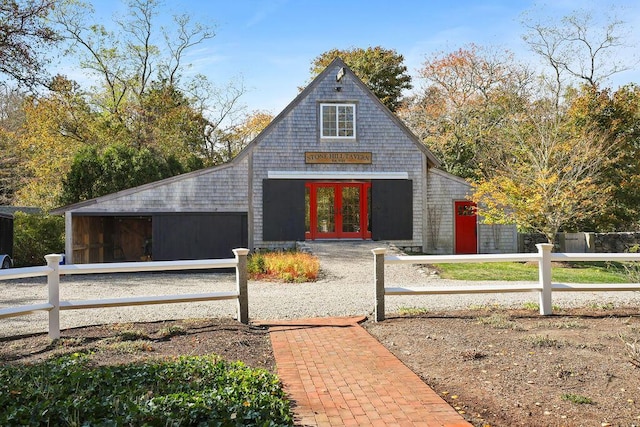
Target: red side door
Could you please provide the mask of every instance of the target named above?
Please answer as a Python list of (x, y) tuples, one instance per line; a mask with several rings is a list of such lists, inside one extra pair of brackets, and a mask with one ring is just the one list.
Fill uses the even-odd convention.
[(455, 201), (455, 254), (477, 254), (477, 221), (476, 204), (470, 201)]

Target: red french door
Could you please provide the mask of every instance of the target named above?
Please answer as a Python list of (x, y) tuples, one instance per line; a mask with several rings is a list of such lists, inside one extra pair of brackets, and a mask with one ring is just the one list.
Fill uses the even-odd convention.
[(306, 186), (306, 214), (305, 218), (306, 238), (310, 240), (323, 239), (357, 238), (366, 239), (371, 237), (369, 214), (371, 183), (324, 183), (308, 182)]
[(470, 201), (455, 201), (455, 254), (477, 254), (477, 221), (476, 204)]

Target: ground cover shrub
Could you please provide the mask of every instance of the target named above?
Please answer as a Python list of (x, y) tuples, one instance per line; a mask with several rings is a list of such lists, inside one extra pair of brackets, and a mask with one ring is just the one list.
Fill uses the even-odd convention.
[(569, 401), (576, 404), (590, 404), (594, 402), (590, 398), (580, 395), (568, 393), (566, 393), (561, 395), (561, 399), (564, 400)]
[(259, 252), (250, 255), (248, 261), (248, 269), (249, 277), (254, 280), (280, 280), (290, 283), (298, 283), (316, 281), (319, 273), (319, 260), (314, 256), (307, 253), (295, 251), (280, 251), (278, 252)]
[(213, 356), (184, 357), (168, 360), (110, 366), (92, 366), (88, 355), (76, 353), (33, 365), (0, 365), (0, 426), (46, 425), (82, 425), (105, 426), (143, 425), (152, 426), (191, 426), (195, 425), (236, 426), (250, 425), (271, 426), (292, 426), (293, 422), (289, 404), (276, 376), (263, 369), (252, 369), (240, 362), (228, 362)]

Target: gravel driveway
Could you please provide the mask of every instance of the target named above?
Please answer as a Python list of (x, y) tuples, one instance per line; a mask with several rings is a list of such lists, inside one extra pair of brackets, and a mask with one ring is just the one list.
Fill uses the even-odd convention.
[[(321, 279), (314, 283), (288, 284), (250, 281), (248, 286), (249, 300), (249, 315), (252, 320), (283, 319), (328, 316), (371, 315), (374, 305), (373, 260), (371, 249), (385, 245), (380, 242), (355, 242), (311, 242), (307, 244), (321, 260)], [(60, 300), (111, 298), (118, 297), (209, 292), (231, 290), (235, 288), (235, 278), (233, 274), (187, 272), (183, 273), (149, 273), (73, 276), (61, 277)], [(93, 324), (164, 320), (184, 318), (217, 317), (235, 317), (235, 300), (198, 303), (154, 305), (100, 309), (70, 310), (61, 312), (61, 329)], [(401, 308), (418, 307), (434, 310), (445, 310), (497, 304), (508, 307), (521, 307), (526, 302), (537, 302), (537, 293), (514, 293), (508, 294), (446, 295), (436, 296), (395, 296), (386, 298), (386, 312), (391, 313)], [(0, 281), (0, 308), (46, 302), (47, 297), (46, 278)], [(567, 292), (554, 294), (553, 304), (562, 307), (612, 303), (616, 306), (640, 304), (640, 292)], [(447, 280), (428, 275), (415, 266), (407, 265), (386, 266), (386, 286), (412, 285), (432, 285), (455, 286), (479, 283)], [(31, 315), (0, 320), (0, 337), (46, 331), (48, 326), (47, 314), (43, 312)]]

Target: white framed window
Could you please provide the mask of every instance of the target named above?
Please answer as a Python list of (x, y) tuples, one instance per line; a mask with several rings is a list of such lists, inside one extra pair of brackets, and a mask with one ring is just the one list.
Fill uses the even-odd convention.
[(321, 118), (320, 122), (321, 138), (356, 139), (356, 133), (355, 104), (320, 104), (320, 110)]

